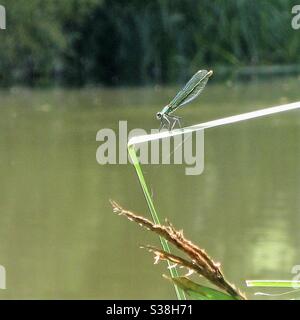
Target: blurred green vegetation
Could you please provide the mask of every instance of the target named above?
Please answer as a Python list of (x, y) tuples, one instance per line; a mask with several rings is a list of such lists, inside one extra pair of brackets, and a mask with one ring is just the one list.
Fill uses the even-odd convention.
[(67, 85), (78, 86), (92, 84), (119, 85), (157, 83), (168, 83), (177, 80), (181, 81), (200, 67), (233, 67), (281, 64), (296, 64), (300, 62), (300, 31), (296, 31), (291, 28), (291, 9), (295, 2), (291, 0), (156, 0), (113, 0), (0, 0), (7, 10), (7, 31), (0, 31), (0, 85), (7, 86), (18, 84), (35, 85)]

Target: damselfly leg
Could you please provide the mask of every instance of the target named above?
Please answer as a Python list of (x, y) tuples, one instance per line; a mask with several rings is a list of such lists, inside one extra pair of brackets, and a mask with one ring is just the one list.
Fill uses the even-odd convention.
[(169, 131), (170, 130), (173, 130), (177, 122), (179, 124), (177, 125), (181, 128), (182, 128), (180, 120), (182, 118), (177, 116), (172, 116), (168, 115), (169, 119), (172, 119), (173, 121), (171, 128), (169, 127)]
[(161, 119), (161, 124), (159, 130), (160, 131), (166, 126), (168, 126), (169, 130), (170, 130), (171, 123), (169, 119), (169, 116), (168, 116), (164, 114), (163, 116), (162, 114), (160, 121)]
[(168, 130), (170, 131), (173, 130), (177, 122), (179, 126), (182, 129), (180, 121), (181, 117), (168, 115), (164, 114), (161, 118), (161, 124), (159, 130), (160, 131), (166, 126), (168, 126)]

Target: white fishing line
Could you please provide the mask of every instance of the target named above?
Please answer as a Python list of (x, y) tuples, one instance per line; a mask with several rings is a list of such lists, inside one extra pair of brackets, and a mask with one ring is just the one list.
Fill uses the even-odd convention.
[(286, 104), (258, 110), (238, 115), (228, 117), (198, 124), (184, 128), (170, 131), (163, 131), (158, 133), (146, 135), (132, 137), (128, 143), (128, 147), (141, 143), (171, 137), (178, 135), (182, 135), (186, 133), (196, 132), (197, 131), (215, 127), (231, 124), (243, 121), (261, 117), (274, 114), (293, 110), (300, 109), (300, 102), (293, 102), (295, 103)]

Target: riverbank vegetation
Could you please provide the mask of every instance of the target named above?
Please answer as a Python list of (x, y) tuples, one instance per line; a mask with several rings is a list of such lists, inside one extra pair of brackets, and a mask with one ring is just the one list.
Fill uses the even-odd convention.
[(300, 61), (299, 31), (293, 30), (291, 26), (293, 0), (216, 1), (206, 0), (197, 1), (193, 0), (129, 0), (125, 2), (120, 0), (39, 0), (17, 1), (1, 0), (7, 11), (7, 30), (1, 31), (0, 52), (0, 85), (5, 86), (20, 84), (31, 85), (69, 85), (73, 86), (94, 85), (128, 85), (165, 84), (177, 80), (182, 82), (195, 71), (201, 67), (232, 68), (267, 65), (299, 65)]

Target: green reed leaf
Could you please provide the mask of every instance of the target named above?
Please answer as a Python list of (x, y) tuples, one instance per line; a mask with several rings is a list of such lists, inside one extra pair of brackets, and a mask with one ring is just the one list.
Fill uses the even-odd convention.
[(185, 277), (178, 277), (174, 278), (169, 279), (183, 290), (187, 295), (194, 299), (199, 300), (236, 300), (235, 298), (229, 295), (215, 289), (210, 288), (196, 283)]
[(280, 288), (292, 288), (297, 289), (295, 288), (300, 288), (300, 281), (280, 280), (246, 280), (246, 283), (247, 287), (261, 287)]

